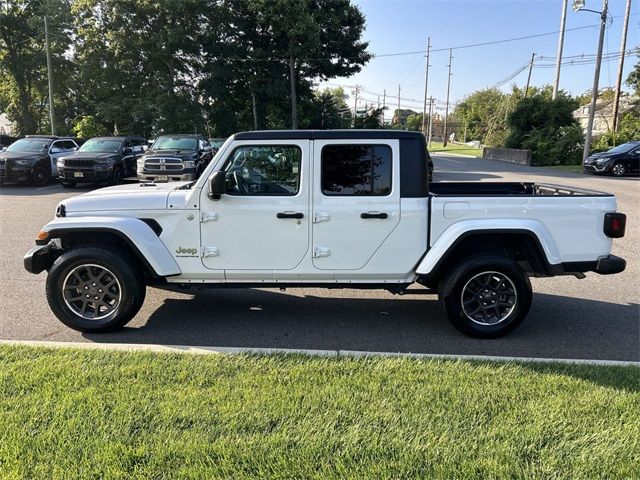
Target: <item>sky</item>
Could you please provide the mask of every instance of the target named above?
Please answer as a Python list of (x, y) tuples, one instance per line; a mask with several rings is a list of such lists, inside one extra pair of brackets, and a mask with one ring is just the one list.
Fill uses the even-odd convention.
[[(439, 111), (446, 97), (449, 48), (454, 47), (453, 53), (450, 98), (454, 103), (476, 90), (494, 86), (530, 63), (532, 53), (536, 54), (530, 85), (539, 86), (553, 83), (558, 42), (558, 33), (522, 40), (472, 48), (454, 49), (458, 46), (560, 31), (561, 0), (354, 0), (366, 17), (366, 28), (363, 39), (369, 42), (369, 52), (379, 55), (426, 50), (427, 37), (431, 37), (432, 52), (430, 62), (428, 95), (438, 99)], [(422, 111), (425, 77), (425, 57), (423, 53), (373, 58), (360, 72), (348, 78), (333, 79), (320, 87), (345, 86), (346, 93), (352, 94), (352, 86), (361, 85), (361, 99), (374, 103), (387, 91), (387, 105), (396, 108), (399, 83), (401, 88), (401, 107)], [(569, 0), (563, 56), (590, 55), (594, 58), (597, 51), (600, 17), (596, 13), (572, 11)], [(561, 68), (560, 87), (574, 95), (590, 90), (593, 83), (595, 63), (583, 65), (568, 65)], [(609, 0), (609, 19), (604, 42), (604, 52), (619, 52), (626, 0)], [(632, 0), (626, 50), (640, 46), (640, 0)], [(615, 86), (618, 66), (618, 57), (602, 64), (599, 87)], [(499, 88), (508, 92), (513, 82), (522, 88), (527, 81), (528, 67)], [(639, 57), (634, 55), (625, 58), (624, 80)], [(585, 0), (585, 8), (601, 11), (602, 0)]]

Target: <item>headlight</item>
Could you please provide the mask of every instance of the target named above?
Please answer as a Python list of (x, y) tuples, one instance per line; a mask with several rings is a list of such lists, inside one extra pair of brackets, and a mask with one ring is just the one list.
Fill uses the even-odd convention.
[(15, 165), (22, 166), (28, 166), (32, 165), (34, 161), (32, 160), (28, 160), (25, 159), (21, 160), (17, 160), (15, 161)]
[(56, 163), (58, 167), (64, 167), (65, 163), (65, 160), (62, 158), (58, 158)]
[(195, 166), (195, 161), (183, 161), (183, 167), (186, 168), (194, 168)]
[(610, 160), (609, 158), (599, 158), (594, 161), (597, 163), (604, 163)]
[(139, 158), (138, 160), (137, 158), (137, 166), (138, 170), (142, 170), (144, 167), (145, 160), (143, 158)]
[(110, 164), (114, 161), (113, 160), (112, 158), (105, 158), (101, 159), (97, 159), (96, 158), (95, 163), (99, 165), (105, 165)]

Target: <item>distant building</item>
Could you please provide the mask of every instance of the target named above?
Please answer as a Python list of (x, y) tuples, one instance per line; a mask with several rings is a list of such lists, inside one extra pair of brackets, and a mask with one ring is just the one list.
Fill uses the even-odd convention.
[[(594, 117), (593, 130), (592, 132), (595, 137), (604, 134), (613, 129), (613, 108), (614, 110), (613, 100), (598, 100), (596, 104), (596, 111)], [(626, 95), (622, 95), (620, 99), (618, 114), (618, 120), (630, 109), (640, 107), (640, 98)], [(586, 131), (588, 123), (590, 104), (586, 104), (581, 106), (573, 112), (573, 116), (580, 122), (582, 129)]]
[(0, 113), (0, 134), (5, 135), (11, 136), (13, 133), (13, 129), (12, 124), (4, 113)]

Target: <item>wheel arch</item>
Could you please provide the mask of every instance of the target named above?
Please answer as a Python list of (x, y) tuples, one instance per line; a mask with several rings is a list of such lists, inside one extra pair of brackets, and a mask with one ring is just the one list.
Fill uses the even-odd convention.
[(492, 228), (492, 227), (460, 229), (453, 226), (448, 229), (442, 234), (423, 258), (416, 269), (416, 273), (421, 277), (428, 279), (437, 279), (452, 266), (469, 257), (486, 254), (498, 254), (517, 261), (527, 274), (533, 276), (552, 276), (558, 273), (558, 268), (561, 264), (559, 253), (553, 241), (544, 227), (540, 223), (537, 229), (523, 226)]
[(128, 252), (141, 263), (149, 274), (156, 277), (164, 277), (178, 275), (182, 272), (178, 265), (159, 237), (161, 231), (156, 227), (157, 222), (143, 220), (135, 218), (124, 218), (102, 217), (85, 218), (64, 217), (53, 221), (42, 229), (49, 234), (45, 243), (58, 238), (63, 249), (85, 245), (98, 246), (109, 246), (123, 249)]

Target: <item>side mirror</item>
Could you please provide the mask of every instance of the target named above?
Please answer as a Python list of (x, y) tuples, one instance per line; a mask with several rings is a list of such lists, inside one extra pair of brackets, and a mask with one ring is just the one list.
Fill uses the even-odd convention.
[(225, 172), (221, 171), (215, 171), (210, 178), (209, 183), (209, 191), (208, 196), (213, 200), (219, 200), (226, 191), (226, 176)]
[(130, 147), (125, 147), (123, 150), (123, 154), (131, 154), (133, 151), (134, 150)]

